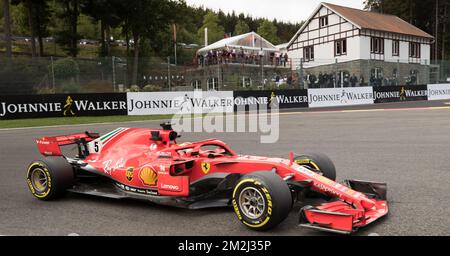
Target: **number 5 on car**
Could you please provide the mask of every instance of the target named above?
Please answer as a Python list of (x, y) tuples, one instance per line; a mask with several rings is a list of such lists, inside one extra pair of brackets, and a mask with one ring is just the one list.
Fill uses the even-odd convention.
[(86, 145), (88, 145), (88, 149), (89, 153), (94, 153), (92, 154), (99, 153), (100, 153), (102, 149), (102, 143), (100, 139), (95, 139), (97, 140), (91, 141), (91, 142)]

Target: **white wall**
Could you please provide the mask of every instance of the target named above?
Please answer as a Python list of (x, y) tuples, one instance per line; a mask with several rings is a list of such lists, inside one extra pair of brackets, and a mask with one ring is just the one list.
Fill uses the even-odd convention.
[[(389, 39), (384, 39), (385, 48), (384, 49), (384, 56), (380, 56), (384, 61), (389, 62), (395, 62), (406, 63), (413, 62), (413, 59), (409, 59), (409, 42), (403, 41), (399, 41), (399, 56), (393, 56), (392, 48), (392, 44), (393, 40)], [(360, 59), (381, 59), (370, 53), (370, 37), (366, 36), (360, 36)], [(430, 58), (430, 45), (426, 44), (421, 44), (421, 59), (414, 62), (424, 64), (429, 64)]]
[(370, 37), (365, 36), (361, 36), (359, 37), (360, 45), (360, 50), (359, 55), (360, 59), (370, 59)]
[[(336, 59), (340, 62), (342, 62), (360, 59), (360, 54), (359, 56), (361, 46), (359, 37), (354, 37), (350, 38), (347, 38), (347, 55), (338, 56), (334, 56), (334, 41), (322, 44), (314, 45), (314, 61), (304, 62), (304, 68), (335, 63)], [(288, 53), (291, 58), (299, 60), (293, 62), (293, 68), (296, 69), (300, 63), (299, 59), (303, 57), (303, 48), (292, 51)]]
[(421, 47), (421, 54), (422, 64), (428, 65), (430, 64), (431, 52), (430, 45), (426, 44), (422, 44)]
[(399, 54), (400, 62), (407, 63), (409, 58), (409, 42), (401, 41), (399, 43), (399, 49), (400, 53)]

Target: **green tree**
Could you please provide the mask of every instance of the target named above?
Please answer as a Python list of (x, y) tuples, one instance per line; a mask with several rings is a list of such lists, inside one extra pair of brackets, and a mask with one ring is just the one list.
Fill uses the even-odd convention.
[(83, 14), (80, 14), (80, 15), (78, 19), (78, 33), (80, 38), (91, 39), (99, 39), (100, 33), (101, 35), (100, 30), (97, 21), (91, 17)]
[(290, 41), (293, 36), (300, 28), (303, 24), (303, 22), (296, 24), (287, 23), (279, 22), (274, 21), (275, 24), (277, 28), (277, 35), (280, 41), (278, 42), (281, 43), (285, 43)]
[[(33, 1), (29, 0), (12, 0), (11, 4), (20, 6), (18, 10), (21, 14), (24, 14), (20, 18), (26, 17), (26, 22), (28, 26), (28, 29), (23, 29), (28, 31), (31, 37), (31, 52), (32, 58), (35, 58), (37, 54), (36, 49), (36, 36), (34, 15), (35, 9), (34, 11)], [(25, 23), (25, 20), (20, 19), (17, 19), (18, 23)]]
[(111, 54), (110, 45), (111, 29), (118, 27), (122, 21), (120, 17), (121, 8), (123, 7), (123, 1), (117, 0), (86, 0), (82, 5), (82, 12), (91, 17), (97, 22), (100, 22), (100, 42), (101, 40), (100, 56), (110, 56)]
[(258, 28), (257, 33), (264, 38), (270, 42), (275, 45), (279, 43), (279, 39), (277, 35), (277, 27), (271, 22), (267, 20), (263, 20), (259, 27)]
[(61, 0), (57, 2), (59, 8), (58, 9), (57, 17), (61, 23), (60, 29), (56, 33), (57, 38), (57, 43), (62, 46), (69, 56), (76, 57), (79, 51), (78, 46), (79, 35), (78, 32), (78, 18), (80, 14), (80, 4), (79, 0)]
[(15, 15), (13, 17), (14, 23), (18, 25), (18, 30), (23, 34), (27, 34), (31, 36), (32, 55), (34, 58), (37, 54), (36, 45), (36, 40), (39, 44), (39, 56), (42, 56), (44, 53), (43, 42), (42, 38), (48, 35), (47, 26), (50, 20), (49, 18), (51, 15), (47, 0), (13, 0), (10, 2), (18, 7), (14, 12)]
[(131, 4), (122, 2), (123, 6), (120, 13), (122, 20), (124, 20), (123, 26), (125, 31), (132, 34), (134, 45), (134, 51), (132, 75), (132, 83), (133, 85), (137, 84), (140, 51), (144, 41), (148, 42), (152, 45), (155, 45), (155, 41), (157, 41), (161, 31), (168, 31), (169, 25), (173, 22), (174, 18), (173, 13), (177, 11), (177, 6), (174, 1), (146, 0), (136, 0)]
[(382, 12), (383, 1), (381, 0), (365, 0), (364, 3), (364, 10), (372, 11), (377, 12)]
[(32, 24), (34, 27), (32, 31), (36, 34), (37, 40), (39, 44), (39, 56), (44, 56), (44, 49), (43, 38), (49, 35), (47, 28), (50, 21), (51, 12), (49, 8), (48, 1), (46, 0), (33, 0), (32, 3)]
[(365, 0), (365, 9), (380, 12), (387, 14), (395, 15), (412, 24), (432, 35), (435, 36), (435, 41), (432, 45), (431, 50), (433, 59), (445, 59), (450, 53), (450, 36), (448, 32), (448, 28), (450, 25), (450, 17), (448, 14), (450, 7), (449, 1), (441, 0), (424, 0), (420, 1), (410, 0)]
[(243, 20), (239, 20), (235, 26), (234, 35), (239, 35), (244, 34), (250, 32), (250, 29), (247, 23)]
[(5, 38), (6, 48), (6, 55), (8, 63), (9, 64), (11, 63), (12, 57), (12, 53), (11, 34), (11, 26), (10, 11), (9, 9), (10, 5), (9, 0), (3, 0), (2, 4), (3, 10), (3, 20)]
[(27, 10), (23, 3), (16, 4), (13, 2), (11, 2), (10, 9), (10, 13), (12, 34), (27, 35), (29, 34), (29, 28), (28, 23)]
[(220, 25), (219, 24), (219, 19), (217, 15), (211, 11), (205, 15), (203, 20), (203, 24), (200, 29), (198, 29), (197, 33), (197, 37), (200, 44), (204, 43), (204, 31), (206, 27), (208, 30), (208, 44), (210, 44), (220, 40), (224, 38), (224, 34), (225, 34), (224, 28)]

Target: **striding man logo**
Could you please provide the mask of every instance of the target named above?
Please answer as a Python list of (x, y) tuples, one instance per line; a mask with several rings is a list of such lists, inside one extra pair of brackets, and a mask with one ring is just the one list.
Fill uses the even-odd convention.
[(63, 116), (67, 116), (68, 114), (68, 113), (73, 116), (75, 115), (75, 114), (72, 109), (73, 104), (73, 100), (72, 100), (71, 96), (68, 96), (66, 100), (65, 104), (63, 108), (64, 110), (63, 114), (65, 115)]
[(400, 95), (400, 99), (401, 101), (405, 101), (406, 99), (406, 91), (404, 86), (402, 86), (400, 90), (400, 94), (398, 95)]

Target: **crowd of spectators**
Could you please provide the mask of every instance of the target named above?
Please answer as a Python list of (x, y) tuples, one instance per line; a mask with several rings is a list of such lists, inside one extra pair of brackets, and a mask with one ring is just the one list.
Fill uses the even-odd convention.
[(340, 87), (342, 83), (344, 87), (355, 87), (364, 85), (365, 81), (363, 76), (357, 77), (355, 74), (351, 75), (347, 72), (340, 73), (339, 72), (337, 76), (335, 73), (324, 73), (320, 72), (317, 76), (314, 74), (308, 74), (303, 77), (304, 82), (307, 86), (307, 88), (332, 88), (336, 86)]
[[(398, 79), (395, 77), (385, 77), (382, 75), (376, 75), (372, 74), (367, 82), (363, 76), (356, 76), (355, 74), (351, 75), (345, 71), (344, 72), (334, 73), (324, 73), (320, 72), (318, 75), (312, 74), (306, 74), (303, 78), (303, 83), (309, 88), (326, 88), (341, 87), (341, 85), (345, 87), (378, 86), (393, 86), (398, 85)], [(406, 78), (406, 85), (413, 85), (417, 84), (417, 76), (415, 73)]]
[(289, 58), (286, 52), (283, 56), (283, 54), (279, 52), (270, 52), (262, 50), (257, 51), (240, 49), (233, 48), (234, 49), (225, 48), (221, 50), (211, 50), (206, 53), (198, 54), (196, 60), (198, 65), (203, 67), (204, 66), (222, 64), (234, 63), (243, 64), (264, 65), (281, 66), (286, 67), (289, 63)]

